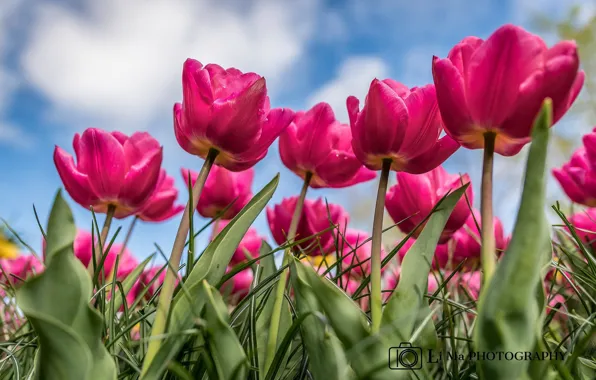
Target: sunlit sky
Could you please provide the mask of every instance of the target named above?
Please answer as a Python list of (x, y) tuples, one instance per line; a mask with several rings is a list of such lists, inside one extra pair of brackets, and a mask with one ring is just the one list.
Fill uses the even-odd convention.
[[(130, 133), (146, 129), (164, 145), (164, 167), (177, 179), (179, 188), (184, 188), (179, 172), (181, 166), (199, 170), (203, 160), (186, 154), (176, 143), (173, 132), (171, 110), (174, 102), (181, 100), (181, 67), (187, 57), (258, 73), (266, 77), (272, 104), (298, 110), (307, 108), (320, 101), (330, 102), (340, 120), (347, 121), (345, 99), (349, 94), (363, 98), (372, 79), (390, 77), (411, 86), (431, 83), (431, 56), (445, 56), (453, 45), (469, 34), (485, 38), (503, 23), (515, 23), (531, 29), (533, 17), (543, 11), (559, 18), (574, 1), (546, 0), (419, 0), (415, 1), (385, 0), (271, 0), (255, 1), (220, 0), (1, 0), (0, 10), (0, 214), (36, 250), (40, 250), (41, 238), (32, 209), (34, 203), (45, 225), (54, 194), (61, 184), (52, 160), (53, 146), (58, 145), (72, 152), (72, 135), (91, 126)], [(514, 220), (524, 161), (497, 161), (497, 180), (507, 178), (507, 186), (496, 189), (496, 211), (510, 231)], [(267, 158), (258, 164), (253, 191), (257, 191), (277, 173), (281, 172), (281, 182), (272, 203), (299, 192), (301, 180), (281, 165), (276, 141)], [(179, 222), (178, 218), (164, 224), (139, 224), (128, 247), (141, 259), (154, 251), (153, 241), (169, 251)], [(353, 211), (354, 197), (373, 198), (376, 193), (376, 180), (350, 189), (309, 191), (309, 198), (324, 197)], [(444, 165), (451, 172), (469, 172), (478, 192), (481, 151), (460, 151)], [(91, 224), (90, 214), (67, 196), (79, 227), (89, 229)], [(264, 212), (255, 225), (271, 242)], [(353, 227), (369, 229), (371, 214), (353, 221)], [(556, 128), (576, 128), (570, 120), (563, 120)], [(126, 229), (131, 220), (120, 220), (115, 224)]]

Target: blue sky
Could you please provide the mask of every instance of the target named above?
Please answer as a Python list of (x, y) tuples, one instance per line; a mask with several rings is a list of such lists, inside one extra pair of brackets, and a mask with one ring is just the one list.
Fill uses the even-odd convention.
[[(0, 214), (38, 251), (41, 239), (32, 210), (34, 203), (45, 225), (53, 196), (61, 184), (52, 161), (54, 144), (71, 151), (72, 135), (91, 126), (130, 133), (137, 130), (147, 130), (164, 144), (164, 166), (178, 181), (179, 189), (184, 187), (178, 171), (181, 166), (199, 170), (202, 161), (185, 153), (175, 142), (171, 120), (171, 105), (181, 99), (180, 80), (182, 63), (187, 57), (256, 72), (266, 77), (273, 105), (304, 109), (319, 101), (329, 101), (340, 120), (346, 121), (345, 100), (349, 94), (364, 98), (371, 79), (390, 77), (411, 86), (431, 83), (431, 55), (445, 56), (452, 45), (468, 35), (485, 37), (502, 24), (511, 22), (531, 28), (531, 21), (538, 11), (561, 15), (572, 2), (553, 0), (419, 0), (415, 1), (383, 0), (279, 0), (248, 1), (164, 0), (3, 0), (0, 7)], [(498, 159), (496, 171), (497, 181), (507, 183), (496, 190), (497, 214), (502, 217), (508, 230), (513, 224), (524, 162)], [(257, 191), (277, 173), (281, 172), (281, 182), (272, 203), (299, 192), (301, 181), (280, 163), (276, 141), (267, 158), (258, 165), (253, 191)], [(129, 246), (139, 259), (154, 252), (153, 242), (159, 243), (166, 252), (170, 249), (179, 220), (175, 219), (164, 224), (139, 224)], [(354, 197), (374, 198), (376, 191), (375, 181), (349, 189), (309, 191), (309, 198), (323, 196), (352, 210)], [(481, 152), (461, 150), (445, 164), (450, 172), (469, 172), (478, 192)], [(78, 227), (90, 229), (91, 215), (69, 199)], [(353, 227), (368, 229), (372, 215), (354, 221)], [(262, 214), (255, 225), (263, 235), (270, 236)], [(572, 122), (563, 120), (557, 128), (575, 128)], [(116, 222), (126, 229), (129, 220)]]

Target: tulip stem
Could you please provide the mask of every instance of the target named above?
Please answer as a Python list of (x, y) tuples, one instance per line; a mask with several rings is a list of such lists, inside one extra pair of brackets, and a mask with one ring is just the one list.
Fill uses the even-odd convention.
[(379, 183), (373, 220), (371, 248), (371, 292), (370, 296), (371, 300), (372, 333), (377, 333), (380, 329), (382, 313), (381, 275), (381, 255), (382, 243), (383, 221), (386, 194), (391, 163), (391, 159), (384, 159), (383, 161)]
[[(177, 277), (176, 271), (179, 267), (183, 251), (190, 226), (190, 216), (197, 206), (198, 201), (206, 180), (217, 155), (217, 150), (211, 149), (206, 157), (196, 181), (192, 189), (192, 205), (189, 199), (181, 219), (169, 260), (169, 267), (173, 270), (166, 270), (165, 278), (159, 295), (158, 304), (151, 334), (151, 337), (161, 336), (165, 331), (168, 316)], [(142, 373), (143, 377), (146, 373), (150, 364), (157, 353), (161, 345), (161, 339), (151, 339), (149, 344), (143, 364)]]
[[(285, 268), (281, 274), (280, 278), (277, 285), (270, 323), (264, 369), (266, 374), (267, 373), (275, 355), (276, 350), (284, 296), (289, 268)], [(290, 225), (287, 237), (287, 242), (290, 243), (294, 240), (302, 213), (305, 198), (312, 176), (311, 172), (307, 172), (299, 197), (297, 201)], [(282, 264), (282, 268), (288, 265), (292, 248), (288, 247), (284, 252)]]
[(493, 177), (494, 155), (495, 142), (496, 136), (492, 131), (484, 134), (484, 150), (483, 165), (481, 187), (481, 258), (484, 275), (483, 280), (484, 285), (488, 284), (496, 266), (494, 229), (493, 222)]
[(138, 216), (135, 216), (132, 221), (129, 227), (126, 235), (119, 253), (120, 257), (124, 252), (128, 244), (137, 221), (139, 219)]
[[(93, 250), (92, 254), (93, 256), (91, 262), (89, 263), (88, 270), (92, 278), (94, 278), (94, 264), (99, 265), (102, 260), (108, 235), (116, 208), (116, 205), (109, 204), (106, 211), (106, 216), (97, 244)], [(99, 261), (97, 256), (97, 252), (100, 252), (99, 257)], [(100, 271), (105, 274), (104, 268)]]

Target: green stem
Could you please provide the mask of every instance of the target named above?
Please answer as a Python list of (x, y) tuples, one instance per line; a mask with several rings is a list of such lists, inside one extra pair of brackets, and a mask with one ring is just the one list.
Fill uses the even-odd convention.
[[(275, 355), (277, 344), (281, 314), (287, 280), (288, 268), (285, 268), (281, 274), (280, 278), (277, 285), (272, 313), (271, 315), (266, 354), (265, 357), (265, 373), (267, 373)], [(287, 242), (291, 243), (294, 240), (301, 215), (307, 191), (312, 177), (312, 173), (307, 173), (298, 199), (295, 208), (292, 218), (287, 237)], [(285, 250), (282, 263), (282, 268), (288, 265), (291, 252), (291, 247)]]
[[(106, 216), (100, 235), (99, 239), (96, 246), (92, 253), (93, 256), (87, 268), (92, 278), (94, 278), (94, 264), (99, 265), (103, 256), (103, 250), (105, 249), (105, 245), (111, 225), (116, 208), (116, 205), (109, 204), (106, 211)], [(100, 252), (100, 258), (97, 257), (97, 252)], [(102, 274), (105, 273), (102, 267)]]
[(495, 133), (490, 132), (484, 134), (484, 152), (482, 176), (481, 187), (481, 258), (484, 275), (483, 280), (483, 284), (487, 285), (494, 272), (496, 264), (496, 259), (495, 254), (496, 248), (495, 244), (493, 218), (493, 174), (495, 141), (496, 137)]
[[(152, 337), (161, 335), (165, 332), (168, 316), (173, 294), (175, 281), (177, 276), (176, 271), (179, 267), (183, 251), (190, 226), (190, 215), (196, 209), (198, 201), (208, 175), (218, 153), (218, 151), (211, 149), (208, 154), (192, 189), (192, 205), (190, 199), (182, 216), (170, 256), (168, 267), (174, 270), (166, 270), (165, 278), (159, 295), (158, 304), (151, 334)], [(161, 339), (152, 339), (149, 343), (146, 355), (143, 363), (142, 376), (146, 374), (150, 364), (157, 353), (161, 345)]]
[(382, 310), (381, 277), (381, 253), (382, 243), (383, 221), (386, 194), (387, 190), (389, 173), (391, 166), (391, 159), (385, 159), (383, 161), (376, 202), (373, 220), (371, 248), (371, 307), (372, 333), (378, 333), (381, 324)]

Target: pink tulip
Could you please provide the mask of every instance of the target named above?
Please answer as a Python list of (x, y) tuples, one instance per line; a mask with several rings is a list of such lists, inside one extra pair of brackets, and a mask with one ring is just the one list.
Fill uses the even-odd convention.
[(77, 161), (76, 165), (72, 156), (59, 147), (55, 146), (54, 159), (57, 170), (66, 190), (77, 203), (86, 208), (93, 207), (94, 212), (105, 213), (109, 205), (116, 206), (114, 217), (121, 218), (134, 214), (144, 207), (147, 201), (155, 189), (159, 176), (162, 159), (162, 149), (157, 141), (146, 132), (137, 132), (129, 137), (119, 132), (113, 132), (109, 133), (100, 129), (89, 128), (81, 135), (75, 134), (73, 145)]
[[(233, 172), (221, 167), (213, 166), (206, 181), (197, 205), (197, 210), (202, 217), (209, 218), (215, 218), (229, 206), (225, 213), (220, 215), (220, 219), (226, 220), (231, 219), (237, 215), (248, 203), (252, 197), (251, 189), (254, 176), (254, 169), (251, 168), (241, 172)], [(191, 170), (181, 169), (182, 176), (185, 183), (188, 183), (189, 173), (191, 178), (192, 185), (194, 185), (199, 174)]]
[[(93, 266), (92, 261), (93, 249), (97, 248), (98, 240), (97, 234), (94, 237), (94, 241), (91, 233), (84, 230), (78, 230), (73, 246), (75, 257), (86, 267)], [(138, 265), (137, 261), (128, 249), (124, 249), (119, 260), (117, 275), (117, 279), (123, 279), (131, 273)], [(122, 244), (113, 243), (103, 263), (103, 268), (106, 279), (110, 277), (114, 269), (117, 257), (122, 250)], [(96, 252), (96, 265), (100, 265), (101, 256), (100, 252)], [(44, 240), (42, 243), (44, 259), (46, 254), (46, 244)]]
[[(347, 230), (344, 236), (344, 241), (340, 240), (338, 243), (339, 247), (343, 248), (342, 271), (345, 271), (351, 268), (348, 273), (355, 278), (359, 278), (370, 274), (371, 264), (371, 251), (372, 243), (369, 236), (366, 232), (354, 230)], [(385, 249), (381, 248), (381, 258), (383, 259), (386, 255)], [(382, 267), (382, 273), (386, 270), (387, 266)]]
[[(250, 288), (254, 278), (253, 272), (251, 268), (248, 268), (241, 271), (236, 274), (229, 280), (224, 283), (221, 290), (222, 294), (228, 294), (234, 304), (241, 300), (243, 298), (250, 292)], [(228, 267), (226, 273), (230, 271), (231, 267)]]
[(579, 212), (569, 217), (568, 219), (571, 225), (575, 226), (575, 231), (581, 241), (589, 245), (596, 250), (596, 209), (591, 208), (584, 211)]
[(482, 279), (482, 275), (480, 271), (473, 271), (471, 272), (467, 272), (459, 273), (455, 275), (458, 285), (464, 288), (467, 292), (474, 300), (478, 299), (481, 287)]
[[(398, 267), (388, 272), (384, 279), (383, 294), (384, 301), (387, 302), (391, 295), (393, 290), (396, 288), (400, 278), (401, 268)], [(428, 276), (427, 285), (427, 291), (429, 294), (433, 294), (439, 289), (439, 285), (437, 279), (437, 275), (431, 271)]]
[(296, 113), (294, 120), (280, 137), (279, 144), (280, 156), (285, 166), (304, 180), (306, 173), (311, 173), (310, 187), (315, 188), (341, 188), (368, 181), (376, 177), (376, 173), (365, 168), (353, 152), (351, 144), (352, 137), (350, 127), (337, 121), (331, 107), (326, 103), (319, 103), (308, 111)]
[[(127, 296), (127, 301), (130, 306), (133, 303), (135, 299), (144, 293), (144, 299), (149, 300), (154, 297), (162, 285), (166, 275), (166, 271), (171, 270), (169, 267), (156, 266), (145, 270), (143, 272)], [(180, 279), (178, 276), (175, 282), (175, 286), (177, 285)]]
[[(397, 173), (398, 183), (390, 188), (387, 194), (385, 206), (389, 214), (400, 230), (407, 234), (414, 231), (413, 237), (418, 237), (423, 228), (416, 229), (417, 225), (423, 221), (431, 212), (434, 206), (448, 193), (459, 188), (464, 184), (470, 183), (469, 175), (450, 175), (440, 166), (424, 174), (416, 175), (405, 173)], [(470, 206), (473, 202), (473, 188), (469, 185), (464, 196), (459, 200), (449, 218), (441, 235), (440, 243), (447, 242), (454, 232), (462, 227), (470, 215)]]
[(414, 174), (424, 173), (440, 165), (459, 148), (459, 144), (448, 136), (440, 137), (443, 127), (437, 104), (435, 89), (433, 85), (409, 89), (404, 85), (390, 79), (381, 80), (373, 79), (363, 109), (359, 110), (359, 100), (351, 95), (347, 100), (347, 105), (352, 133), (352, 147), (357, 158), (370, 170), (380, 170), (384, 159), (392, 159), (391, 169)]
[(579, 93), (584, 82), (584, 72), (578, 72), (579, 62), (576, 45), (574, 41), (563, 41), (549, 49), (541, 38), (517, 26), (505, 25), (496, 30), (486, 41), (475, 37), (466, 37), (450, 51), (446, 59), (433, 58), (433, 76), (437, 91), (438, 102), (446, 132), (463, 146), (470, 149), (480, 149), (484, 147), (484, 133), (489, 132), (496, 133), (495, 152), (505, 156), (516, 155), (529, 140), (533, 123), (545, 98), (551, 98), (553, 102), (554, 122), (560, 119), (569, 108)]
[[(249, 260), (247, 256), (253, 259), (259, 256), (262, 243), (265, 238), (259, 235), (256, 229), (252, 228), (249, 228), (233, 255), (229, 265), (233, 266), (245, 262)], [(213, 233), (212, 240), (229, 224), (229, 221), (221, 221), (216, 224), (216, 228)]]
[[(455, 248), (453, 257), (454, 265), (460, 262), (464, 259), (467, 259), (467, 266), (469, 267), (479, 260), (481, 255), (480, 234), (478, 227), (482, 228), (480, 213), (477, 209), (473, 209), (473, 214), (469, 217), (464, 226), (454, 234), (453, 239), (455, 242)], [(499, 254), (506, 250), (509, 240), (504, 233), (502, 222), (496, 216), (493, 220), (495, 241), (498, 256)]]
[(214, 163), (233, 171), (243, 171), (253, 166), (265, 156), (269, 147), (293, 119), (293, 112), (288, 109), (271, 109), (264, 78), (254, 73), (243, 73), (234, 68), (226, 69), (214, 64), (203, 65), (196, 60), (188, 59), (184, 63), (182, 80), (183, 88), (183, 104), (176, 103), (174, 107), (174, 130), (179, 145), (188, 153), (206, 158), (211, 148), (219, 151)]
[(178, 196), (178, 191), (174, 185), (174, 178), (170, 176), (169, 177), (163, 168), (160, 172), (158, 181), (155, 190), (149, 199), (146, 205), (137, 215), (141, 220), (149, 222), (159, 222), (167, 220), (173, 217), (183, 211), (185, 207), (184, 205), (176, 205), (175, 203)]
[(44, 269), (44, 265), (33, 255), (21, 255), (13, 259), (0, 259), (0, 266), (2, 270), (0, 274), (0, 283), (5, 283), (10, 281), (13, 285), (18, 287), (25, 280), (33, 276), (41, 273)]
[(553, 174), (569, 198), (574, 202), (591, 207), (596, 207), (596, 168), (596, 127), (591, 133), (584, 136), (583, 139), (584, 145), (574, 152), (569, 162), (563, 165), (562, 169), (553, 169)]
[[(316, 234), (319, 234), (316, 238), (307, 240), (298, 245), (300, 249), (313, 256), (335, 252), (335, 225), (342, 231), (343, 231), (349, 220), (349, 215), (341, 206), (329, 203), (320, 198), (316, 201), (305, 199), (302, 214), (298, 226), (296, 236), (296, 241), (312, 237)], [(267, 208), (267, 218), (270, 229), (275, 240), (279, 244), (284, 244), (287, 239), (287, 235), (298, 198), (298, 196), (288, 198), (284, 198), (280, 204)]]

